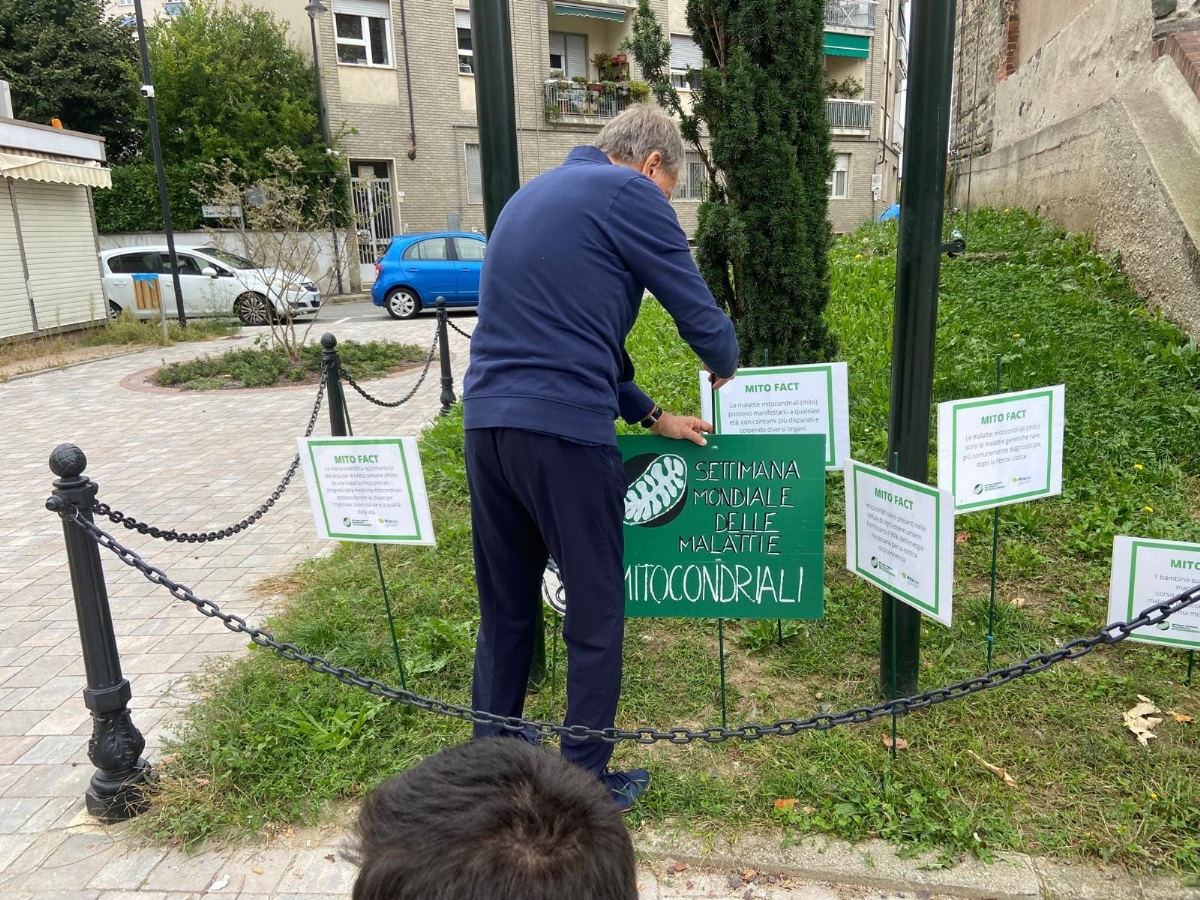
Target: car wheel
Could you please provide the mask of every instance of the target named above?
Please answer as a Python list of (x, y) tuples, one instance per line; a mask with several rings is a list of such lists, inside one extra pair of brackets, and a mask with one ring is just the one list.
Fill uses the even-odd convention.
[(414, 318), (421, 311), (421, 303), (415, 292), (407, 288), (396, 288), (388, 294), (385, 300), (385, 306), (388, 312), (393, 318), (402, 320)]
[(108, 301), (108, 313), (110, 321), (115, 321), (121, 318), (123, 313), (123, 309), (120, 305), (113, 301)]
[(249, 292), (240, 296), (235, 303), (235, 311), (241, 323), (248, 326), (259, 326), (269, 324), (270, 320), (268, 300), (259, 293)]

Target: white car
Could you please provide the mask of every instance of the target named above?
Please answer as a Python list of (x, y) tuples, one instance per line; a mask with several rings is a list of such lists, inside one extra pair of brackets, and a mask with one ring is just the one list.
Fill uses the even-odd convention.
[[(244, 325), (267, 325), (273, 317), (289, 314), (293, 317), (315, 315), (323, 302), (319, 289), (308, 277), (258, 265), (233, 253), (212, 246), (176, 248), (184, 309), (186, 316), (236, 315)], [(110, 314), (118, 315), (127, 310), (140, 319), (158, 319), (158, 304), (160, 298), (169, 316), (175, 313), (176, 301), (167, 246), (142, 246), (103, 251), (99, 255), (105, 296)]]

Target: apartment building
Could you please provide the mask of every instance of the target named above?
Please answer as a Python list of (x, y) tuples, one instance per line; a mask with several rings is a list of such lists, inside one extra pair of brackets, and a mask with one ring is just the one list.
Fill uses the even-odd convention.
[[(346, 155), (352, 180), (363, 281), (374, 278), (374, 262), (396, 232), (484, 228), (469, 0), (324, 0), (316, 21), (323, 88), (330, 127)], [(522, 182), (560, 164), (573, 146), (591, 143), (605, 123), (638, 98), (636, 66), (622, 54), (621, 45), (631, 33), (636, 0), (510, 0), (517, 124)], [(830, 217), (836, 232), (850, 231), (897, 201), (903, 130), (899, 113), (907, 56), (903, 10), (909, 0), (826, 0), (825, 67), (833, 92), (827, 101), (837, 168), (830, 180)], [(689, 67), (698, 68), (703, 60), (686, 24), (687, 0), (652, 0), (651, 7), (670, 36), (673, 78), (685, 96), (690, 91)], [(692, 233), (705, 188), (704, 169), (697, 154), (690, 155), (675, 193), (674, 204), (684, 229)], [(287, 21), (297, 47), (311, 47), (305, 0), (252, 0)], [(174, 6), (159, 0), (143, 0), (147, 10)], [(123, 12), (125, 0), (112, 0), (110, 6)]]

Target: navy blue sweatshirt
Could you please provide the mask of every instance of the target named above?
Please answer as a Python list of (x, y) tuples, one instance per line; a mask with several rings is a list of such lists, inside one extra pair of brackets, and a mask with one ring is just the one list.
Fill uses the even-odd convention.
[(643, 419), (655, 405), (634, 382), (634, 369), (624, 349), (625, 338), (636, 320), (645, 290), (650, 290), (673, 318), (682, 337), (717, 376), (728, 377), (736, 371), (739, 350), (732, 323), (717, 304), (696, 267), (672, 206), (655, 183), (632, 168), (612, 164), (604, 152), (592, 147), (576, 147), (561, 166), (532, 180), (508, 201), (490, 237), (481, 274), (479, 316), (471, 344), (471, 359), (464, 383), (464, 424), (467, 429), (510, 427), (554, 435), (583, 443), (615, 445), (614, 419), (619, 415), (631, 423)]

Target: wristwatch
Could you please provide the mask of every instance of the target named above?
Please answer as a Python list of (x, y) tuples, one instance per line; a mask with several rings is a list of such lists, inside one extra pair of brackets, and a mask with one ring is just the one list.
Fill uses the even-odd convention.
[(662, 409), (656, 404), (649, 413), (639, 423), (643, 428), (650, 429), (657, 423), (664, 413)]

